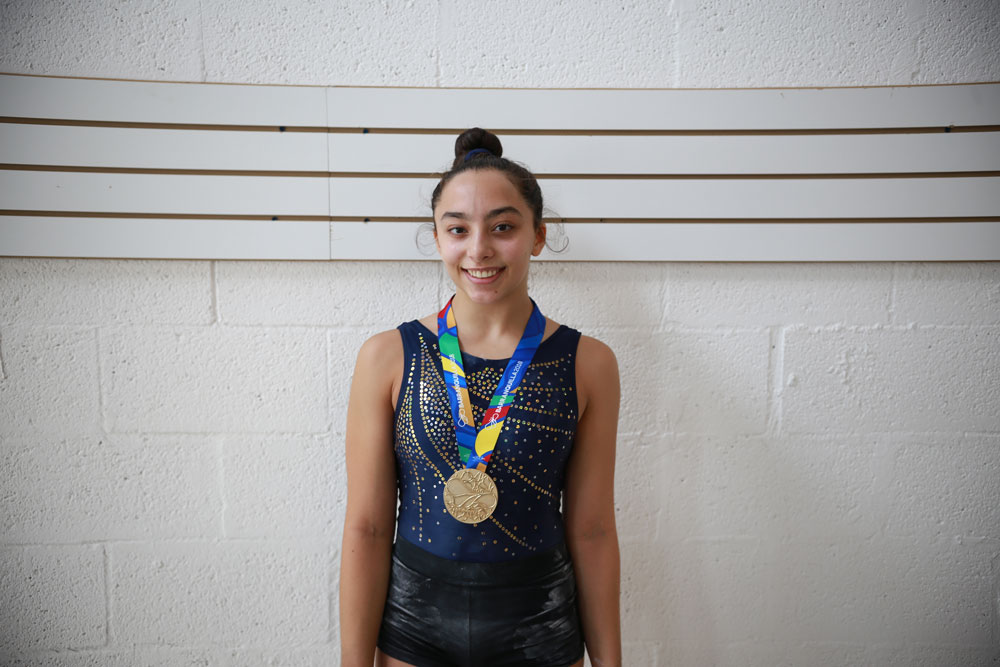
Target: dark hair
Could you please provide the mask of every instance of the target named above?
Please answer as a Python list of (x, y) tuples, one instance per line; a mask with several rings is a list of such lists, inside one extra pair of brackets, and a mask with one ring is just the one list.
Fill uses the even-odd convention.
[(502, 157), (503, 150), (501, 142), (493, 133), (477, 127), (466, 130), (455, 141), (455, 158), (450, 169), (444, 174), (432, 193), (431, 200), (432, 211), (436, 208), (443, 189), (452, 178), (465, 171), (496, 170), (504, 174), (518, 190), (531, 209), (534, 217), (534, 225), (537, 230), (542, 225), (543, 198), (541, 190), (534, 175), (525, 167)]

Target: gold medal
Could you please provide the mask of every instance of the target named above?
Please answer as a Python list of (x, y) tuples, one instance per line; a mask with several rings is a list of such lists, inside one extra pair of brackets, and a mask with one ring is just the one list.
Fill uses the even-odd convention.
[(455, 472), (446, 483), (444, 489), (444, 503), (447, 510), (455, 519), (461, 522), (471, 524), (478, 523), (490, 517), (498, 504), (498, 490), (492, 479), (486, 473), (475, 468), (464, 468)]

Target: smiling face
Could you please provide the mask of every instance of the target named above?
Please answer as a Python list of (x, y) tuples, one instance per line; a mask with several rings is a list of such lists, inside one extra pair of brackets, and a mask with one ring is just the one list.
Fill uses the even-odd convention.
[(530, 257), (538, 255), (544, 246), (546, 228), (541, 224), (536, 228), (530, 207), (506, 175), (495, 169), (465, 171), (452, 178), (443, 189), (434, 212), (436, 245), (446, 268), (457, 288), (475, 303), (490, 303), (527, 293), (527, 280)]

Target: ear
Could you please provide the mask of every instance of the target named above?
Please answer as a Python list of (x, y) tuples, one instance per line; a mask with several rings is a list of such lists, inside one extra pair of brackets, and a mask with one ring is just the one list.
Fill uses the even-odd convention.
[(542, 223), (536, 231), (536, 236), (532, 251), (532, 256), (538, 256), (544, 248), (547, 234), (547, 229), (545, 223)]

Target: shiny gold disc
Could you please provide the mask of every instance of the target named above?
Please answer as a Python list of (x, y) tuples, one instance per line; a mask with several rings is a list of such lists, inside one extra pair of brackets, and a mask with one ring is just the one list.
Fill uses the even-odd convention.
[(464, 523), (473, 524), (486, 520), (494, 511), (498, 502), (498, 490), (492, 479), (486, 473), (474, 468), (465, 468), (455, 472), (446, 483), (443, 495), (446, 510), (457, 520)]

